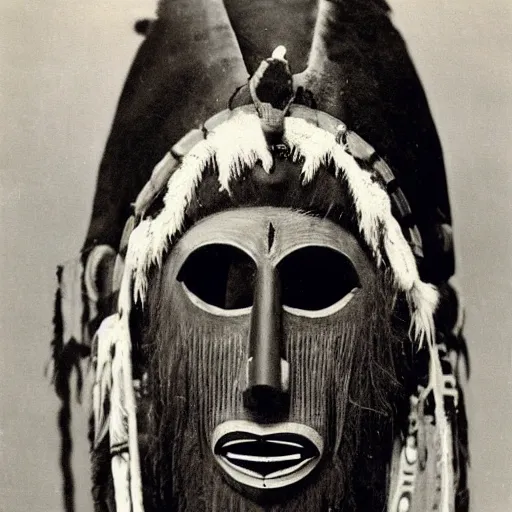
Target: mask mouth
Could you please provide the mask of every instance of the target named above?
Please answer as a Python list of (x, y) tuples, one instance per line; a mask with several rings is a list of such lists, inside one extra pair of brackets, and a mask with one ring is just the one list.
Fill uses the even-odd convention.
[(214, 456), (217, 462), (226, 473), (237, 482), (253, 488), (264, 489), (275, 489), (294, 484), (308, 475), (320, 461), (323, 450), (323, 441), (319, 434), (312, 428), (302, 424), (288, 422), (269, 425), (262, 425), (248, 421), (227, 421), (217, 426), (213, 433), (212, 440), (212, 448)]

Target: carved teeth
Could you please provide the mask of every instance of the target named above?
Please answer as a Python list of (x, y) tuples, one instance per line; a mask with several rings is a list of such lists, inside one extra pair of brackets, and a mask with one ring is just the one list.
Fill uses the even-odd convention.
[(225, 456), (229, 459), (233, 459), (249, 461), (256, 462), (269, 462), (267, 463), (278, 462), (296, 460), (301, 460), (301, 454), (295, 454), (279, 456), (265, 456), (245, 455), (228, 452)]
[(272, 443), (285, 445), (292, 446), (300, 448), (303, 448), (303, 446), (297, 443), (286, 441), (274, 440), (270, 440), (270, 439), (266, 442)]
[(291, 474), (297, 471), (302, 467), (312, 460), (312, 458), (310, 458), (302, 461), (298, 464), (289, 468), (287, 468), (271, 473), (266, 476), (267, 479), (274, 479)]
[(225, 448), (238, 444), (240, 444), (252, 442), (256, 442), (256, 439), (238, 439), (240, 440), (235, 440), (224, 443), (223, 446)]
[(307, 459), (303, 460), (297, 464), (290, 467), (286, 468), (270, 473), (263, 478), (261, 474), (255, 471), (242, 467), (238, 466), (226, 459), (227, 464), (238, 472), (252, 477), (258, 480), (265, 481), (274, 480), (297, 472), (308, 463), (314, 459), (312, 457)]

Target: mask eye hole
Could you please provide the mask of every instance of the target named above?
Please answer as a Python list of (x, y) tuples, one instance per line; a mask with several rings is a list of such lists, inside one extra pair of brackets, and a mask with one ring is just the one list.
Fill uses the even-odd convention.
[(360, 287), (359, 277), (351, 260), (344, 254), (331, 248), (319, 246), (307, 246), (299, 249), (287, 255), (277, 266), (281, 282), (281, 298), (283, 306), (293, 313), (306, 316), (322, 316), (329, 314), (342, 307), (350, 300), (355, 289)]
[(256, 264), (249, 255), (236, 247), (224, 244), (210, 244), (201, 247), (192, 252), (188, 257), (178, 273), (177, 280), (185, 286), (187, 291), (204, 303), (222, 310), (237, 310), (252, 307), (254, 284), (256, 273)]

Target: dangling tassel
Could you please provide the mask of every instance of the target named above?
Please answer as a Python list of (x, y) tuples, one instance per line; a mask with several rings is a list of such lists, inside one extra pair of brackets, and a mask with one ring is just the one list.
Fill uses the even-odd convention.
[(93, 391), (93, 405), (95, 432), (94, 445), (96, 448), (109, 430), (111, 457), (111, 465), (114, 484), (117, 512), (143, 512), (142, 485), (141, 481), (136, 414), (136, 408), (132, 377), (131, 350), (129, 322), (131, 290), (129, 284), (129, 271), (123, 275), (118, 305), (119, 313), (106, 318), (102, 323), (97, 334), (97, 345), (96, 376)]
[(131, 271), (127, 268), (123, 275), (119, 296), (119, 301), (118, 306), (122, 336), (120, 343), (121, 349), (119, 354), (122, 358), (121, 360), (123, 381), (124, 403), (127, 416), (128, 433), (128, 437), (130, 488), (132, 507), (132, 512), (144, 512), (138, 438), (138, 434), (136, 412), (136, 403), (134, 390), (131, 351), (132, 346), (131, 341), (129, 321), (131, 306), (132, 289), (131, 288)]
[(57, 280), (57, 289), (55, 293), (54, 310), (53, 322), (54, 330), (53, 339), (51, 343), (52, 349), (52, 356), (54, 363), (60, 356), (63, 346), (63, 328), (62, 305), (62, 277), (63, 267), (59, 265), (56, 272)]
[(429, 381), (426, 391), (426, 395), (431, 390), (435, 403), (435, 412), (436, 436), (440, 443), (439, 450), (438, 470), (440, 477), (441, 489), (439, 510), (442, 512), (453, 512), (455, 500), (454, 491), (454, 480), (453, 457), (452, 435), (451, 428), (446, 413), (444, 405), (444, 385), (445, 381), (437, 348), (433, 343), (429, 343), (430, 360)]
[(57, 289), (55, 295), (54, 315), (53, 319), (54, 329), (54, 334), (52, 342), (53, 375), (56, 391), (61, 401), (61, 407), (58, 414), (58, 419), (61, 441), (61, 447), (60, 464), (63, 481), (63, 486), (64, 504), (66, 512), (74, 512), (74, 482), (71, 464), (71, 456), (72, 444), (70, 428), (71, 415), (70, 402), (69, 374), (63, 375), (62, 363), (64, 346), (64, 324), (62, 308), (62, 282), (63, 266), (58, 266), (56, 274), (57, 276)]
[(418, 470), (419, 455), (418, 454), (418, 433), (420, 421), (418, 413), (418, 406), (419, 402), (418, 397), (412, 395), (410, 399), (409, 428), (405, 439), (396, 439), (392, 456), (389, 481), (390, 482), (387, 512), (397, 512), (406, 511), (413, 512), (412, 508), (413, 498)]
[(94, 423), (94, 433), (93, 448), (97, 449), (103, 439), (109, 430), (111, 405), (110, 403), (112, 386), (112, 353), (115, 347), (116, 335), (116, 329), (118, 321), (117, 313), (104, 319), (99, 328), (93, 340), (93, 345), (96, 346), (96, 352), (93, 364), (93, 370), (95, 373), (95, 380), (93, 385), (92, 394), (93, 417)]
[(112, 384), (110, 396), (111, 408), (109, 427), (112, 475), (114, 483), (116, 507), (117, 512), (132, 512), (130, 485), (130, 463), (128, 413), (126, 408), (125, 391), (125, 374), (124, 353), (127, 349), (124, 329), (120, 318), (116, 314), (115, 325), (115, 340), (112, 350), (113, 354), (112, 363)]
[(439, 293), (435, 286), (417, 279), (406, 293), (411, 315), (410, 335), (414, 340), (418, 341), (421, 347), (424, 341), (427, 341), (429, 347), (434, 345), (435, 333), (434, 316), (439, 300)]
[(62, 471), (64, 504), (66, 512), (73, 512), (75, 508), (74, 499), (74, 481), (72, 469), (71, 405), (71, 396), (70, 377), (74, 369), (77, 377), (76, 391), (78, 400), (80, 400), (83, 381), (80, 364), (82, 359), (90, 354), (89, 346), (78, 342), (74, 335), (80, 335), (80, 326), (76, 319), (76, 309), (82, 305), (80, 297), (81, 291), (78, 287), (81, 277), (81, 265), (73, 261), (65, 267), (60, 265), (57, 269), (57, 288), (55, 296), (55, 301), (53, 322), (54, 326), (54, 334), (52, 342), (52, 380), (57, 394), (61, 402), (61, 406), (58, 415), (58, 422), (61, 440), (60, 466)]
[(409, 430), (406, 437), (396, 439), (389, 475), (389, 495), (387, 511), (392, 512), (406, 511), (411, 512), (455, 512), (454, 474), (451, 425), (447, 420), (443, 405), (439, 410), (436, 401), (434, 415), (424, 415), (425, 402), (432, 389), (429, 385), (425, 390), (421, 385), (418, 389), (420, 396), (410, 396)]

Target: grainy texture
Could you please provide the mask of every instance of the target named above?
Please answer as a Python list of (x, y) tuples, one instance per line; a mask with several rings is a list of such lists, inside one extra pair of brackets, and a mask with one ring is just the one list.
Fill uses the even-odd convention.
[[(97, 168), (122, 83), (140, 39), (131, 29), (136, 18), (152, 15), (155, 1), (150, 0), (74, 3), (64, 0), (52, 0), (32, 5), (6, 0), (0, 6), (3, 43), (1, 106), (5, 121), (1, 146), (2, 151), (0, 236), (4, 249), (0, 255), (2, 304), (0, 311), (1, 348), (0, 443), (0, 503), (8, 512), (44, 512), (61, 510), (56, 419), (57, 399), (42, 375), (51, 335), (52, 298), (55, 290), (54, 265), (76, 255), (87, 227)], [(511, 61), (510, 1), (456, 0), (452, 1), (392, 0), (394, 18), (407, 42), (424, 83), (442, 139), (446, 157), (458, 249), (458, 274), (468, 306), (467, 333), (472, 342), (473, 370), (469, 395), (472, 425), (473, 509), (507, 512), (512, 508), (510, 464), (511, 389), (510, 384), (511, 282), (503, 276), (511, 276), (510, 177)], [(90, 512), (85, 415), (75, 407), (73, 424), (75, 443), (73, 465), (80, 484), (77, 489), (77, 511)]]

